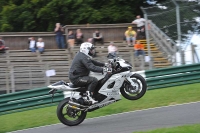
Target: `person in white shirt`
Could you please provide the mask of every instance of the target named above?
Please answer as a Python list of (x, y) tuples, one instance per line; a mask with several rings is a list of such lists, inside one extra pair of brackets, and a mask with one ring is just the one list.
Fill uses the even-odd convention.
[(115, 47), (113, 42), (110, 42), (110, 45), (108, 47), (108, 56), (107, 57), (109, 58), (113, 58), (117, 56), (117, 50), (118, 50), (116, 46)]
[(135, 20), (131, 22), (133, 23), (131, 24), (136, 24), (137, 26), (137, 32), (138, 36), (143, 37), (145, 36), (145, 21), (146, 21), (143, 17), (142, 19), (140, 15), (137, 15)]
[(32, 52), (36, 52), (36, 42), (34, 38), (35, 37), (30, 37), (28, 42), (29, 46), (29, 48), (31, 51)]
[(38, 50), (41, 54), (45, 51), (44, 50), (45, 43), (44, 43), (42, 38), (39, 38), (37, 43), (36, 44)]

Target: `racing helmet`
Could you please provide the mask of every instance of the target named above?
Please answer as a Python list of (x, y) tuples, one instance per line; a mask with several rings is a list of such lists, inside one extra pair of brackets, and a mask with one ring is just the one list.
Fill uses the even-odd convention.
[(92, 43), (86, 42), (85, 42), (81, 44), (80, 48), (80, 52), (81, 52), (90, 57), (92, 57), (95, 53), (95, 48)]

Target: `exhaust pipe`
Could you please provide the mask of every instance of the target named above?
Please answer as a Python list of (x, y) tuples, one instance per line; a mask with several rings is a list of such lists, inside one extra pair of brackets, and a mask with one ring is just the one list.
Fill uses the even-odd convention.
[(82, 109), (75, 106), (68, 105), (68, 107), (79, 111), (85, 111), (85, 109)]
[(68, 103), (75, 106), (84, 108), (88, 108), (88, 107), (74, 102), (70, 101)]

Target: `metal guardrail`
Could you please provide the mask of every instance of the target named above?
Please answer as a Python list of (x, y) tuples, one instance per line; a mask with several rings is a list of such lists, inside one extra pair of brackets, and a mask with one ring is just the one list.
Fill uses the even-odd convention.
[[(49, 88), (45, 87), (43, 88), (39, 88), (17, 92), (9, 94), (0, 95), (0, 115), (16, 112), (33, 109), (38, 108), (55, 105), (55, 103), (59, 102), (60, 101), (64, 98), (64, 96), (61, 91), (57, 91), (54, 98), (54, 102), (52, 103), (51, 99), (51, 95), (48, 94)], [(149, 70), (145, 71), (145, 77), (147, 82), (148, 88), (148, 90), (158, 89), (168, 87), (176, 86), (194, 83), (200, 82), (200, 65), (199, 63), (197, 64), (187, 65), (175, 67), (164, 68), (152, 70)]]
[(149, 70), (145, 72), (146, 78), (147, 83), (148, 87), (149, 90), (153, 89), (157, 89), (162, 88), (176, 86), (200, 82), (200, 63), (196, 63), (198, 64), (193, 64), (180, 66), (174, 67), (164, 68), (153, 70)]
[(17, 92), (9, 94), (5, 94), (0, 96), (0, 115), (6, 114), (23, 111), (37, 108), (42, 107), (51, 106), (60, 101), (63, 99), (63, 95), (61, 91), (57, 91), (54, 95), (54, 98), (52, 103), (51, 95), (47, 94), (50, 89), (46, 87), (43, 88), (39, 88)]

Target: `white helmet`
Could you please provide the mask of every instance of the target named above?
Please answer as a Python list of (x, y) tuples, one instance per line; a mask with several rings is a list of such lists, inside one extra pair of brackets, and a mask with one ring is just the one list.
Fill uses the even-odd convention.
[(93, 46), (94, 45), (88, 42), (85, 42), (81, 44), (80, 48), (80, 52), (81, 52), (90, 57), (94, 55), (95, 53), (95, 49), (94, 51), (95, 47)]

